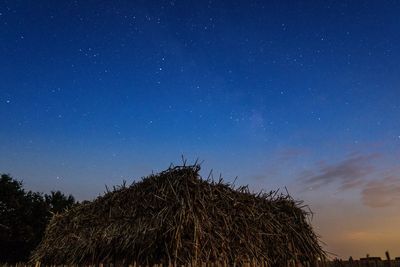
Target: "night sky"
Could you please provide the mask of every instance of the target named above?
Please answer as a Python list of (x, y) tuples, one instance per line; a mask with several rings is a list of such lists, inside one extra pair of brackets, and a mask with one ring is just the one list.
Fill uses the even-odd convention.
[(37, 1), (1, 0), (0, 5), (0, 171), (23, 180), (26, 188), (42, 192), (57, 190), (73, 194), (79, 200), (92, 199), (105, 191), (104, 185), (120, 184), (124, 180), (131, 181), (181, 162), (181, 154), (192, 163), (198, 158), (204, 160), (202, 173), (206, 176), (212, 168), (216, 177), (221, 173), (228, 182), (238, 177), (236, 184), (249, 184), (253, 190), (287, 188), (295, 198), (305, 200), (314, 212), (313, 224), (330, 251), (342, 257), (373, 255), (383, 256), (386, 249), (394, 256), (400, 256), (400, 163), (400, 1), (93, 1)]

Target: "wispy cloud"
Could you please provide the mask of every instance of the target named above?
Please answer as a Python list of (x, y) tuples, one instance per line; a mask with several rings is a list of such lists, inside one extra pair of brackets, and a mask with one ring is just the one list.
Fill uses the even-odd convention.
[(367, 176), (374, 172), (374, 168), (370, 161), (378, 156), (375, 154), (369, 154), (367, 155), (353, 155), (337, 163), (329, 164), (321, 163), (316, 170), (311, 170), (303, 172), (301, 179), (305, 184), (307, 188), (319, 188), (326, 185), (338, 182), (340, 190), (348, 189), (363, 185)]
[(382, 179), (378, 180), (369, 181), (365, 186), (362, 191), (362, 200), (364, 205), (375, 208), (382, 207), (391, 206), (395, 204), (400, 202), (400, 178), (392, 176), (389, 176)]

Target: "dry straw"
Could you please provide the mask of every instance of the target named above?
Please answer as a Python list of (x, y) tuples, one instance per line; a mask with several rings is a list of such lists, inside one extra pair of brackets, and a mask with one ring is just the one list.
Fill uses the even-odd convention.
[(86, 201), (61, 214), (56, 214), (47, 228), (44, 239), (32, 255), (31, 261), (52, 264), (103, 264), (127, 265), (131, 263), (146, 265), (162, 264), (166, 266), (170, 264), (200, 266), (204, 263), (219, 262), (229, 266), (253, 263), (258, 265), (285, 266), (290, 262), (314, 262), (318, 259), (325, 258), (325, 253), (321, 247), (318, 238), (311, 228), (308, 219), (310, 212), (302, 202), (296, 201), (287, 194), (273, 192), (252, 194), (247, 186), (236, 188), (222, 180), (202, 179), (199, 174), (200, 166), (196, 165), (171, 167), (164, 172), (146, 177), (128, 187), (124, 185), (106, 193), (93, 201)]

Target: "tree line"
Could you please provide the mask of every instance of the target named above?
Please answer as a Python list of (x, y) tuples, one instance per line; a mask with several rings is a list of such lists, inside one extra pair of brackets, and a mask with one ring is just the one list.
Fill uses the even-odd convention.
[(66, 195), (59, 191), (53, 191), (49, 194), (45, 194), (37, 192), (27, 191), (23, 188), (23, 183), (7, 174), (2, 174), (0, 180), (0, 262), (6, 262), (11, 263), (28, 261), (31, 252), (38, 244), (42, 239), (45, 229), (53, 214), (60, 213), (74, 205), (78, 204), (72, 195)]

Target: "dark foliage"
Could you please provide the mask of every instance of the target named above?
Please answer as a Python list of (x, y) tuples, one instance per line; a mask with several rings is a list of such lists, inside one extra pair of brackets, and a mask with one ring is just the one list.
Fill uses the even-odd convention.
[(52, 191), (50, 195), (45, 194), (45, 201), (48, 206), (49, 210), (53, 213), (60, 213), (73, 206), (75, 202), (75, 201), (74, 197), (72, 195), (66, 196), (62, 193), (59, 191)]
[(51, 192), (51, 195), (43, 195), (39, 193), (24, 190), (21, 182), (13, 179), (10, 175), (2, 174), (0, 180), (0, 262), (6, 262), (13, 263), (27, 260), (31, 252), (41, 240), (47, 224), (51, 217), (53, 212), (60, 212), (73, 205), (75, 201), (72, 196), (67, 197), (60, 192)]

